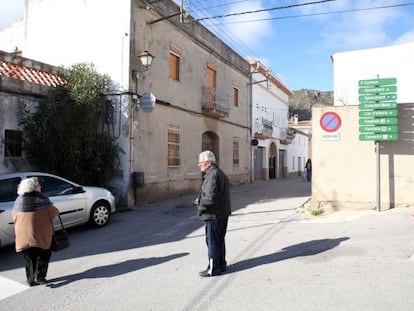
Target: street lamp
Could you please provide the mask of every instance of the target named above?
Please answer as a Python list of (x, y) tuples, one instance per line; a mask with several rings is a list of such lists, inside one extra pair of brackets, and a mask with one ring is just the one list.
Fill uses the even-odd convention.
[(155, 57), (149, 51), (145, 50), (145, 51), (138, 55), (138, 57), (140, 60), (141, 66), (139, 67), (143, 67), (136, 70), (132, 70), (132, 76), (136, 81), (136, 86), (137, 88), (138, 80), (143, 72), (147, 71), (152, 64), (153, 61)]
[(153, 59), (155, 58), (151, 53), (146, 50), (144, 52), (138, 55), (139, 58), (141, 62), (142, 66), (144, 66), (145, 69), (141, 71), (145, 71), (149, 69), (149, 68), (152, 64)]

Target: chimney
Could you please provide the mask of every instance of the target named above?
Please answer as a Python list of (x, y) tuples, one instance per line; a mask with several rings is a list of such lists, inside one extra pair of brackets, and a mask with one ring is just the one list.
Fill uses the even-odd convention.
[(295, 114), (293, 118), (293, 121), (294, 125), (298, 125), (298, 114)]

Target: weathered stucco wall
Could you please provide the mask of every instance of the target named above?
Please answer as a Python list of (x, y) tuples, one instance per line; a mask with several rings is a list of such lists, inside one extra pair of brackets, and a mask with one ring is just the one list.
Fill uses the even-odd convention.
[[(138, 5), (132, 7), (131, 52), (131, 69), (140, 68), (137, 55), (147, 49), (156, 57), (150, 69), (139, 74), (137, 81), (132, 75), (130, 83), (139, 95), (146, 92), (152, 92), (158, 100), (152, 113), (146, 113), (139, 109), (134, 112), (131, 143), (131, 170), (144, 173), (145, 184), (138, 191), (137, 197), (139, 202), (155, 201), (183, 193), (198, 192), (201, 174), (197, 164), (199, 154), (202, 150), (203, 133), (209, 132), (217, 135), (217, 140), (219, 165), (228, 176), (233, 184), (248, 182), (250, 167), (250, 118), (249, 113), (248, 78), (249, 64), (198, 24), (179, 24), (179, 16), (153, 22), (178, 11), (177, 5), (169, 1), (162, 1), (150, 6), (156, 9), (148, 10)], [(207, 87), (207, 69), (209, 65), (216, 69), (216, 90), (219, 95), (226, 94), (223, 100), (230, 108), (229, 115), (225, 117), (211, 117), (203, 113), (203, 87)], [(171, 125), (180, 131), (179, 151), (180, 155), (180, 164), (176, 167), (168, 166), (168, 129)], [(171, 79), (168, 70), (171, 45), (181, 51), (179, 59), (179, 80)], [(233, 106), (231, 99), (234, 84), (239, 85), (239, 106)], [(233, 164), (233, 140), (239, 141), (239, 165)], [(133, 201), (134, 191), (129, 186), (129, 205)]]

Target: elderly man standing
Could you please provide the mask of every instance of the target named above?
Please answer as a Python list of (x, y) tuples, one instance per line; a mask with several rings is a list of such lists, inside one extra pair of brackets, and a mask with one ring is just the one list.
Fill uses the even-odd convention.
[(228, 177), (224, 173), (216, 164), (216, 159), (214, 153), (209, 151), (200, 152), (198, 165), (203, 175), (199, 196), (196, 200), (197, 210), (198, 217), (205, 222), (205, 226), (206, 242), (208, 250), (208, 264), (207, 269), (200, 272), (199, 275), (202, 277), (209, 277), (219, 275), (225, 272), (226, 268), (225, 251), (225, 236), (228, 222), (228, 218), (231, 214), (230, 189)]

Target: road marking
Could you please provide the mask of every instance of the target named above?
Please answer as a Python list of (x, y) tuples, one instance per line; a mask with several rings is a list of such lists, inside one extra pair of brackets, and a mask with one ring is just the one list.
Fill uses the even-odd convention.
[(11, 280), (0, 276), (0, 300), (4, 299), (26, 290), (29, 288), (28, 286)]

